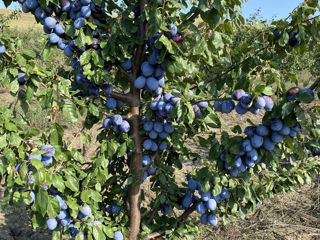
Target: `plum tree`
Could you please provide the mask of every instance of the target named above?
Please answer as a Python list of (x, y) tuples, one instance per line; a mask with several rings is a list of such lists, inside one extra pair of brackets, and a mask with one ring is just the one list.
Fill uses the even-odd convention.
[[(49, 110), (52, 124), (46, 129), (26, 129), (25, 118), (17, 121), (15, 105), (0, 110), (0, 176), (5, 178), (7, 188), (4, 202), (8, 205), (18, 205), (17, 199), (22, 199), (27, 205), (34, 227), (48, 227), (56, 239), (64, 238), (61, 234), (69, 234), (77, 239), (154, 239), (158, 238), (175, 239), (195, 234), (198, 230), (197, 222), (214, 226), (255, 209), (257, 204), (279, 192), (291, 190), (298, 185), (310, 181), (320, 169), (320, 164), (315, 158), (319, 145), (318, 119), (319, 107), (314, 105), (315, 93), (320, 91), (318, 80), (308, 88), (298, 88), (295, 74), (283, 68), (283, 60), (289, 52), (299, 55), (305, 52), (309, 42), (319, 39), (318, 1), (306, 1), (298, 6), (287, 19), (274, 21), (263, 34), (255, 34), (255, 40), (240, 45), (235, 36), (238, 29), (246, 26), (243, 18), (237, 10), (242, 1), (155, 1), (151, 0), (129, 1), (112, 1), (70, 0), (54, 1), (20, 0), (23, 11), (32, 13), (48, 35), (48, 41), (41, 54), (43, 61), (49, 61), (53, 51), (61, 49), (73, 70), (57, 69), (37, 69), (36, 54), (31, 50), (17, 51), (18, 42), (5, 33), (0, 36), (0, 60), (6, 63), (0, 66), (1, 84), (9, 87), (12, 94), (16, 95), (26, 113), (33, 99), (38, 100), (43, 108)], [(73, 148), (64, 138), (64, 129), (56, 120), (60, 113), (72, 123), (80, 122), (80, 114), (84, 120), (80, 138), (84, 143), (91, 142), (85, 131), (97, 125), (102, 126), (98, 135), (96, 153), (89, 162), (81, 148)], [(175, 169), (181, 169), (184, 160), (195, 159), (204, 158), (203, 165), (186, 176), (186, 181), (176, 180)], [(251, 125), (242, 130), (242, 126), (233, 126), (226, 130), (221, 127), (221, 114), (243, 115)], [(151, 184), (153, 193), (148, 206), (141, 207), (145, 184)], [(205, 158), (188, 147), (189, 138), (209, 151)], [(249, 119), (261, 112), (264, 118), (256, 125)], [(193, 221), (188, 218), (193, 211), (198, 212), (197, 221)], [(221, 129), (221, 137), (216, 135), (214, 129)], [(6, 6), (14, 1), (5, 0)], [(206, 139), (200, 133), (208, 133)], [(177, 209), (184, 212), (179, 216)]]

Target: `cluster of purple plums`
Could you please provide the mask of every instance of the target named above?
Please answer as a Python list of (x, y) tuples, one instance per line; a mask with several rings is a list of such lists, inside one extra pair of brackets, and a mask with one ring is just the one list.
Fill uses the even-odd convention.
[[(176, 89), (172, 94), (168, 93), (161, 95), (156, 96), (153, 101), (149, 105), (149, 107), (153, 112), (151, 121), (144, 118), (142, 119), (145, 138), (143, 142), (143, 147), (146, 152), (154, 153), (158, 151), (163, 151), (168, 148), (168, 144), (166, 140), (167, 137), (174, 132), (174, 126), (170, 123), (171, 119), (171, 112), (177, 103), (182, 99), (176, 95), (184, 94)], [(208, 107), (208, 102), (200, 102), (192, 106), (196, 117), (201, 115), (200, 108), (204, 108)], [(151, 162), (150, 154), (144, 154), (142, 161), (143, 166), (149, 166)], [(148, 170), (144, 173), (142, 181), (143, 181), (149, 176), (155, 174), (155, 170), (151, 165)], [(188, 96), (192, 99), (193, 92), (189, 90)]]
[(104, 119), (103, 124), (103, 128), (107, 129), (111, 129), (116, 133), (122, 132), (127, 133), (130, 131), (130, 126), (129, 122), (123, 119), (121, 115), (115, 115), (111, 117), (109, 117)]
[[(301, 128), (298, 123), (292, 127), (287, 126), (282, 119), (278, 118), (273, 118), (268, 125), (261, 124), (257, 126), (250, 126), (246, 128), (244, 132), (247, 136), (247, 138), (243, 140), (242, 145), (241, 143), (242, 148), (240, 153), (232, 156), (224, 152), (219, 156), (223, 164), (224, 169), (228, 170), (231, 176), (236, 177), (241, 172), (245, 172), (247, 168), (251, 168), (255, 166), (259, 158), (258, 149), (263, 148), (268, 151), (271, 151), (275, 148), (276, 144), (281, 143), (285, 136), (296, 137), (297, 133), (301, 132)], [(288, 90), (286, 94), (287, 101), (293, 101), (297, 100), (298, 96), (302, 96), (303, 93), (309, 97), (303, 102), (307, 103), (311, 103), (314, 99), (314, 94), (312, 90), (307, 88), (302, 89), (298, 87), (293, 87)], [(319, 98), (320, 97), (320, 93), (318, 93)], [(233, 95), (237, 92), (235, 91)]]
[[(214, 103), (214, 109), (218, 112), (222, 112), (228, 114), (232, 112), (234, 108), (235, 109), (237, 113), (242, 115), (245, 114), (250, 111), (250, 112), (254, 114), (258, 114), (261, 109), (264, 109), (268, 111), (271, 111), (274, 105), (274, 103), (271, 97), (267, 96), (258, 96), (258, 97), (254, 99), (253, 96), (247, 93), (243, 90), (241, 89), (237, 89), (239, 90), (235, 90), (232, 94), (231, 99), (225, 100), (226, 101), (216, 100)], [(234, 101), (239, 101), (236, 105)]]
[[(59, 201), (61, 212), (54, 218), (47, 218), (46, 222), (48, 230), (55, 230), (59, 224), (64, 227), (68, 227), (69, 230), (72, 237), (76, 236), (81, 229), (75, 227), (75, 222), (70, 215), (68, 211), (68, 207), (66, 201), (59, 195), (59, 191), (53, 186), (49, 188), (44, 183), (40, 185), (50, 194)], [(44, 145), (38, 150), (33, 150), (29, 156), (29, 160), (35, 159), (40, 160), (45, 167), (53, 163), (53, 159), (55, 152), (54, 147), (50, 145)], [(92, 212), (90, 206), (82, 204), (78, 211), (77, 220), (86, 220), (92, 216)], [(105, 209), (109, 214), (118, 215), (122, 208), (118, 204), (112, 203)], [(119, 230), (114, 233), (114, 240), (123, 240), (123, 235)], [(95, 220), (86, 224), (89, 226), (96, 225), (101, 228), (102, 226), (101, 221)], [(33, 185), (34, 183), (32, 172), (30, 169), (28, 172), (29, 185)], [(31, 204), (35, 202), (36, 194), (32, 191), (30, 192), (31, 200)], [(21, 162), (16, 167), (16, 172), (20, 173)], [(106, 205), (102, 204), (104, 207)]]
[[(137, 89), (143, 89), (146, 91), (154, 92), (159, 96), (162, 92), (162, 87), (165, 82), (165, 61), (159, 63), (161, 51), (155, 47), (155, 41), (163, 35), (161, 33), (157, 33), (153, 36), (149, 36), (147, 43), (147, 48), (151, 50), (147, 60), (141, 64), (141, 75), (135, 80), (134, 85)], [(179, 45), (184, 41), (184, 36), (178, 33), (177, 26), (173, 24), (168, 24), (167, 27), (170, 31), (166, 34), (169, 39), (171, 39)], [(127, 71), (131, 64), (129, 59), (126, 63), (122, 65)]]
[[(84, 0), (74, 1), (64, 0), (60, 1), (60, 7), (54, 4), (50, 4), (47, 8), (42, 8), (38, 0), (18, 0), (22, 5), (22, 10), (26, 13), (31, 12), (43, 26), (43, 29), (45, 33), (49, 34), (49, 42), (52, 44), (56, 44), (64, 52), (67, 57), (72, 57), (76, 51), (85, 51), (86, 48), (82, 49), (78, 49), (75, 43), (74, 39), (69, 41), (65, 39), (68, 38), (66, 34), (66, 26), (59, 22), (63, 13), (67, 13), (67, 18), (73, 20), (73, 27), (78, 30), (85, 27), (85, 20), (92, 16), (95, 22), (98, 23), (100, 18), (103, 17), (103, 12), (101, 8), (95, 4), (90, 0)], [(96, 39), (94, 39), (92, 45), (88, 48), (99, 48), (98, 43), (100, 42)], [(92, 36), (96, 38), (99, 34), (99, 30), (97, 28), (92, 31)]]
[(182, 199), (182, 209), (188, 209), (193, 203), (196, 204), (195, 209), (201, 216), (200, 220), (203, 225), (208, 223), (213, 226), (215, 226), (219, 223), (217, 217), (213, 214), (216, 209), (218, 204), (225, 199), (230, 198), (230, 194), (229, 190), (225, 187), (223, 187), (219, 195), (214, 196), (213, 197), (209, 190), (208, 192), (204, 192), (200, 189), (202, 188), (201, 183), (196, 181), (190, 177), (186, 182), (188, 186), (189, 190), (186, 191)]
[(261, 147), (268, 151), (272, 151), (277, 143), (281, 143), (285, 136), (295, 137), (301, 130), (300, 124), (296, 124), (293, 128), (288, 126), (279, 118), (273, 118), (268, 125), (261, 124), (257, 126), (252, 126), (246, 127), (244, 132), (248, 136), (243, 141), (241, 145), (241, 150), (239, 154), (234, 155), (230, 155), (224, 152), (219, 156), (223, 164), (224, 169), (228, 170), (231, 176), (237, 177), (240, 172), (245, 172), (247, 168), (253, 168), (259, 161), (259, 154), (258, 152)]

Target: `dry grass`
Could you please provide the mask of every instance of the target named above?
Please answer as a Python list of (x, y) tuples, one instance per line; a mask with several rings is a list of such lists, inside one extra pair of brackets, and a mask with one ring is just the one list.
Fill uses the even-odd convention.
[[(21, 17), (18, 19), (9, 21), (10, 30), (23, 32), (28, 31), (31, 29), (34, 30), (38, 30), (42, 29), (42, 26), (38, 23), (36, 21), (34, 17), (31, 13), (25, 13), (21, 12)], [(0, 9), (0, 15), (1, 15), (7, 16), (6, 15), (15, 10), (6, 9)]]
[(249, 240), (253, 239), (258, 240), (262, 239), (279, 240), (299, 240), (320, 239), (320, 206), (319, 202), (320, 194), (320, 187), (318, 181), (310, 185), (303, 186), (295, 192), (279, 194), (271, 201), (265, 201), (258, 207), (256, 211), (249, 215), (243, 220), (238, 219), (224, 226), (220, 225), (219, 227), (215, 228), (206, 227), (202, 229), (202, 234), (197, 238), (200, 240), (209, 240), (213, 239), (218, 240), (232, 240), (245, 239)]

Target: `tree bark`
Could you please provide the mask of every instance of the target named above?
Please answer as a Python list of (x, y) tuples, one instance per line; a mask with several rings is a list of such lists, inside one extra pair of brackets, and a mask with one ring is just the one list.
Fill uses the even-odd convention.
[(135, 145), (135, 151), (133, 152), (130, 167), (131, 176), (137, 179), (138, 183), (134, 183), (129, 186), (129, 207), (130, 205), (129, 214), (129, 218), (130, 222), (129, 227), (129, 240), (136, 240), (138, 235), (140, 231), (140, 217), (141, 219), (140, 210), (140, 184), (142, 172), (142, 155), (141, 138), (139, 135), (140, 113), (139, 106), (132, 106), (130, 111), (131, 135)]
[[(129, 186), (129, 235), (129, 240), (137, 240), (140, 229), (141, 216), (140, 211), (140, 194), (141, 190), (140, 188), (143, 171), (142, 162), (142, 145), (141, 136), (139, 135), (140, 119), (140, 107), (141, 103), (140, 94), (140, 90), (134, 87), (134, 81), (131, 81), (130, 95), (130, 99), (129, 103), (130, 107), (130, 115), (128, 121), (130, 122), (131, 128), (130, 135), (134, 142), (135, 147), (135, 151), (133, 152), (132, 157), (130, 164), (130, 169), (131, 177), (134, 177), (137, 181)], [(136, 78), (137, 72), (132, 75)], [(140, 56), (140, 63), (142, 58)]]
[[(140, 203), (141, 181), (143, 172), (142, 161), (142, 142), (140, 134), (139, 136), (140, 118), (140, 107), (141, 105), (140, 90), (134, 87), (134, 80), (138, 77), (140, 70), (140, 66), (144, 58), (145, 42), (137, 47), (137, 51), (133, 57), (133, 67), (129, 79), (131, 83), (130, 90), (129, 99), (128, 103), (130, 107), (130, 115), (128, 120), (130, 124), (131, 128), (130, 134), (135, 146), (135, 150), (132, 155), (132, 158), (130, 164), (130, 169), (131, 177), (134, 177), (136, 181), (129, 186), (129, 235), (128, 240), (137, 240), (140, 230), (141, 215), (140, 210)], [(147, 29), (146, 21), (141, 21), (139, 26), (140, 30), (140, 37), (145, 41)], [(142, 13), (147, 3), (147, 0), (140, 0), (140, 9)]]

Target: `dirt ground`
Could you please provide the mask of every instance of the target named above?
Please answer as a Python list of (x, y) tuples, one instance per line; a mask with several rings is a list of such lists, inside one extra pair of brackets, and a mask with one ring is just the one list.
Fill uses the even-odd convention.
[(320, 195), (319, 180), (312, 184), (303, 186), (296, 191), (296, 192), (284, 193), (277, 195), (274, 200), (263, 202), (256, 210), (256, 211), (248, 215), (244, 220), (238, 219), (224, 226), (220, 225), (216, 228), (205, 227), (201, 229), (201, 235), (196, 239), (203, 240), (209, 240), (213, 239), (218, 240), (235, 240), (240, 239), (253, 240), (303, 240), (320, 239), (320, 204), (319, 206)]
[[(198, 240), (209, 240), (213, 239), (222, 240), (228, 239), (232, 240), (247, 239), (272, 239), (295, 240), (320, 239), (320, 193), (319, 182), (317, 181), (312, 184), (303, 186), (296, 192), (280, 194), (273, 200), (264, 202), (258, 207), (256, 211), (248, 215), (245, 220), (237, 219), (225, 226), (219, 225), (215, 228), (204, 226), (200, 226), (201, 233), (195, 238)], [(0, 240), (24, 240), (28, 239), (37, 240), (42, 240), (51, 239), (50, 232), (44, 229), (32, 229), (31, 223), (24, 209), (15, 209), (11, 207), (5, 210), (0, 209)], [(255, 117), (249, 116), (241, 117), (235, 114), (224, 115), (222, 120), (223, 128), (227, 130), (233, 125), (237, 124), (244, 127), (250, 124), (245, 119), (248, 117), (255, 123), (259, 123), (263, 114), (262, 113)], [(75, 146), (82, 146), (79, 137), (79, 132), (77, 127), (65, 128), (67, 138)], [(193, 163), (189, 161), (184, 164), (183, 170), (177, 172), (178, 181), (184, 181), (185, 174), (197, 168), (198, 163)], [(96, 145), (94, 141), (86, 149), (86, 156), (90, 156), (94, 155)], [(207, 149), (202, 149), (193, 144), (191, 147), (202, 155), (206, 154)], [(0, 99), (10, 101), (10, 96), (5, 93), (0, 93)], [(0, 203), (3, 197), (4, 186), (0, 186)], [(90, 133), (94, 140), (99, 126)], [(148, 188), (145, 184), (146, 196), (153, 197), (148, 192)]]

